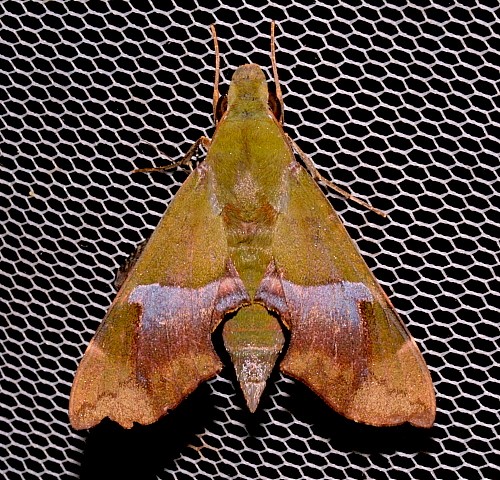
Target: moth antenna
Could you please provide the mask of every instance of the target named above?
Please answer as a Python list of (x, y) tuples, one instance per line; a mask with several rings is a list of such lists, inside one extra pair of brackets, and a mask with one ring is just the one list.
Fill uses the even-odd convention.
[(282, 95), (282, 91), (280, 86), (278, 73), (277, 68), (275, 46), (275, 23), (274, 19), (271, 23), (271, 59), (272, 65), (273, 75), (275, 86), (275, 90), (276, 98), (279, 103), (280, 107), (280, 116), (279, 121), (283, 126), (284, 118), (284, 105)]
[(210, 28), (212, 35), (214, 44), (215, 56), (215, 77), (214, 81), (213, 102), (213, 110), (214, 120), (216, 124), (218, 123), (217, 114), (217, 108), (219, 100), (220, 95), (219, 88), (220, 66), (220, 57), (218, 41), (216, 31), (215, 24), (211, 24)]

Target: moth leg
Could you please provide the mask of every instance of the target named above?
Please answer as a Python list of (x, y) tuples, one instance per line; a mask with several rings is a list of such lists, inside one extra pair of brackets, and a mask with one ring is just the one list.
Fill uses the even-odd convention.
[(339, 187), (319, 173), (313, 162), (288, 134), (285, 134), (287, 140), (291, 148), (297, 153), (304, 163), (307, 169), (315, 181), (321, 182), (347, 199), (357, 203), (385, 218), (388, 214), (374, 207)]
[(147, 239), (139, 243), (134, 251), (126, 258), (124, 263), (120, 267), (115, 276), (113, 284), (116, 290), (118, 291), (124, 283), (135, 264), (136, 264), (146, 245), (148, 240)]
[(135, 169), (130, 173), (147, 173), (159, 171), (166, 171), (174, 169), (178, 167), (188, 165), (191, 171), (193, 170), (192, 163), (192, 157), (196, 155), (198, 152), (200, 145), (204, 145), (203, 146), (207, 151), (211, 143), (211, 141), (208, 137), (202, 136), (192, 145), (186, 153), (183, 158), (177, 161), (172, 161), (171, 157), (165, 154), (154, 145), (150, 144), (161, 154), (173, 162), (169, 165), (158, 167)]

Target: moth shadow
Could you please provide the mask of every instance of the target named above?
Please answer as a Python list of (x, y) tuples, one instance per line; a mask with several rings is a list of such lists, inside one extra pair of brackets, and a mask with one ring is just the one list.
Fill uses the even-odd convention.
[(376, 427), (354, 422), (336, 413), (317, 396), (304, 385), (297, 381), (287, 384), (286, 393), (289, 395), (283, 405), (296, 419), (310, 425), (313, 433), (329, 440), (330, 445), (338, 451), (347, 452), (357, 451), (363, 453), (384, 453), (401, 452), (410, 453), (432, 451), (434, 442), (433, 433), (436, 427), (429, 429), (415, 427), (408, 424), (389, 427)]
[(181, 451), (188, 445), (196, 443), (196, 434), (201, 433), (207, 423), (212, 422), (215, 416), (214, 405), (211, 400), (210, 389), (207, 384), (202, 384), (173, 411), (152, 425), (144, 426), (136, 425), (131, 429), (126, 429), (107, 419), (90, 431), (85, 447), (80, 476), (80, 480), (94, 480), (118, 478), (139, 478), (143, 480), (156, 480), (163, 470), (168, 469), (179, 456)]

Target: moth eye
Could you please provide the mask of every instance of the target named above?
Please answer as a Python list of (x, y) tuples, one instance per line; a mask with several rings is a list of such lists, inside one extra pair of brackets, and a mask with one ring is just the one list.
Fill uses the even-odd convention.
[(227, 95), (222, 95), (218, 100), (215, 112), (215, 117), (216, 122), (219, 122), (226, 111), (227, 109)]
[(269, 105), (271, 111), (276, 119), (276, 120), (280, 121), (282, 113), (282, 108), (281, 103), (276, 95), (275, 86), (274, 84), (270, 84), (269, 87), (268, 105)]

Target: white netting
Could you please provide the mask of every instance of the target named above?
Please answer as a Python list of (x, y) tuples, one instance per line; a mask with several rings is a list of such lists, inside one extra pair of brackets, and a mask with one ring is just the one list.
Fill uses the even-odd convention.
[[(1, 336), (2, 407), (0, 472), (3, 479), (67, 478), (290, 479), (451, 479), (500, 478), (498, 453), (499, 399), (498, 309), (493, 308), (498, 286), (498, 195), (499, 9), (496, 2), (390, 1), (313, 2), (225, 2), (214, 9), (190, 0), (179, 2), (0, 2), (1, 220), (1, 287), (3, 318)], [(67, 420), (67, 403), (75, 368), (114, 294), (112, 283), (116, 271), (134, 247), (150, 234), (186, 173), (129, 175), (132, 168), (165, 164), (150, 143), (177, 159), (201, 134), (212, 134), (211, 104), (214, 56), (208, 25), (217, 22), (226, 84), (236, 66), (252, 60), (269, 70), (269, 22), (278, 20), (277, 59), (285, 97), (285, 129), (335, 182), (391, 214), (389, 221), (329, 194), (350, 232), (424, 352), (436, 386), (438, 414), (435, 427), (428, 432), (407, 426), (382, 430), (354, 424), (335, 414), (305, 387), (274, 373), (257, 414), (248, 414), (221, 344), (217, 349), (228, 366), (221, 376), (203, 385), (176, 410), (155, 425), (126, 431), (106, 421), (89, 433), (72, 431)]]

